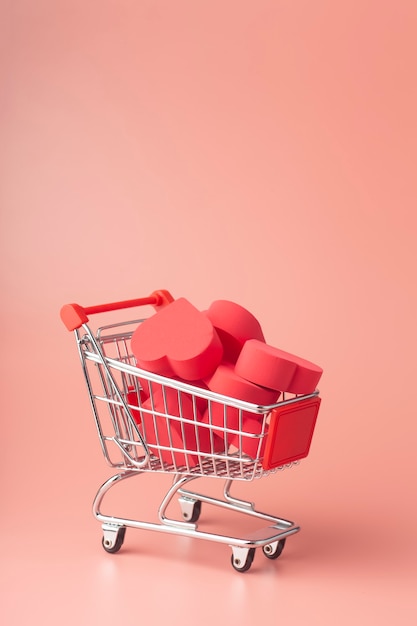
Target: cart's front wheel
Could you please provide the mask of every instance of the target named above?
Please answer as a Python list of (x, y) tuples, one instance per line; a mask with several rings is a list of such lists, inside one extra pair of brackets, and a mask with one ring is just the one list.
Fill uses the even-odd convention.
[(285, 546), (286, 538), (279, 540), (270, 544), (265, 545), (262, 549), (265, 556), (270, 559), (277, 559), (281, 554)]
[(249, 570), (252, 564), (255, 554), (255, 548), (250, 548), (247, 552), (245, 556), (243, 552), (242, 553), (238, 553), (234, 551), (231, 558), (231, 563), (234, 569), (239, 572), (245, 572)]
[(112, 532), (105, 531), (102, 540), (102, 545), (105, 550), (109, 553), (117, 553), (122, 546), (125, 538), (126, 527), (123, 526)]

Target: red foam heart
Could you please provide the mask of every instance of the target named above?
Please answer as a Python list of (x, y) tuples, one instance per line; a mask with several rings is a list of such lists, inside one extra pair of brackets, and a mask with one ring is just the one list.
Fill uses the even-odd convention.
[[(152, 451), (166, 463), (173, 464), (177, 467), (184, 466), (193, 467), (199, 463), (200, 458), (211, 451), (211, 443), (209, 430), (198, 423), (201, 418), (190, 396), (169, 387), (165, 387), (164, 392), (159, 391), (146, 401), (141, 412), (142, 422), (140, 427), (146, 441)], [(179, 416), (182, 419), (174, 419)]]
[(219, 451), (223, 448), (229, 446), (231, 434), (230, 430), (234, 431), (239, 429), (239, 410), (233, 407), (223, 405), (223, 404), (215, 402), (211, 402), (209, 408), (206, 409), (201, 422), (209, 426), (210, 430), (220, 441), (216, 449)]
[(317, 365), (305, 359), (295, 356), (294, 361), (296, 364), (296, 370), (293, 378), (292, 378), (287, 390), (288, 391), (295, 394), (306, 394), (313, 393), (315, 390), (323, 372), (323, 369)]
[(264, 341), (264, 336), (259, 322), (250, 312), (240, 305), (230, 301), (224, 300), (216, 300), (211, 304), (209, 308), (205, 313), (210, 320), (217, 331), (223, 345), (224, 359), (231, 362), (235, 362), (245, 342), (250, 339), (256, 339), (260, 341)]
[(254, 340), (249, 340), (244, 345), (235, 365), (235, 371), (239, 376), (256, 384), (272, 389), (282, 391), (288, 390), (288, 386), (293, 378), (297, 367), (293, 356), (285, 352), (260, 341)]
[(177, 376), (188, 381), (200, 380), (212, 374), (222, 358), (223, 349), (218, 335), (209, 319), (184, 298), (180, 298), (171, 303), (140, 324), (132, 336), (131, 345), (138, 367), (167, 376)]
[(306, 394), (314, 392), (323, 370), (313, 363), (294, 355), (256, 340), (249, 340), (244, 345), (235, 366), (236, 373), (245, 379), (253, 383), (273, 389), (299, 394)]
[(232, 364), (223, 362), (218, 367), (212, 376), (205, 381), (210, 390), (223, 395), (238, 399), (258, 405), (269, 405), (275, 403), (279, 396), (279, 392), (258, 385), (243, 378), (237, 374)]
[[(129, 406), (132, 416), (136, 423), (139, 424), (141, 423), (141, 414), (139, 408), (147, 399), (148, 395), (143, 388), (140, 388), (139, 395), (139, 400), (138, 398), (138, 394), (135, 387), (131, 386), (128, 390), (126, 397), (126, 401)], [(136, 406), (137, 408), (131, 408)]]

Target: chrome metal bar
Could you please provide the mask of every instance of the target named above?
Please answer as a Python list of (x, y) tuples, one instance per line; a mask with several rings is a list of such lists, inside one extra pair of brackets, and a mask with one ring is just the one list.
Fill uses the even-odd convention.
[(193, 527), (195, 529), (197, 528), (196, 524), (184, 521), (176, 520), (168, 518), (165, 514), (165, 512), (174, 495), (178, 492), (182, 485), (186, 484), (186, 483), (196, 479), (195, 477), (176, 475), (173, 482), (172, 486), (164, 497), (158, 510), (158, 516), (162, 524), (166, 524), (173, 525), (184, 528), (189, 528)]
[[(98, 358), (97, 362), (101, 364), (105, 370), (109, 380), (113, 386), (115, 394), (123, 407), (135, 430), (135, 433), (141, 442), (145, 452), (145, 456), (143, 461), (134, 463), (138, 468), (147, 464), (149, 460), (150, 453), (147, 445), (141, 434), (135, 424), (128, 407), (115, 381), (108, 363), (107, 360), (101, 352), (100, 348), (88, 326), (84, 323), (83, 327), (88, 336), (89, 341), (96, 351), (96, 355)], [(87, 353), (84, 351), (83, 356), (85, 357)]]
[[(104, 497), (111, 488), (121, 481), (141, 473), (137, 471), (127, 471), (111, 477), (99, 489), (93, 503), (93, 513), (97, 520), (105, 524), (111, 524), (117, 526), (122, 526), (193, 537), (212, 541), (238, 547), (260, 547), (274, 542), (296, 533), (301, 529), (297, 526), (288, 525), (284, 531), (276, 523), (241, 537), (197, 530), (195, 524), (175, 522), (175, 523), (167, 522), (159, 523), (136, 520), (120, 517), (105, 515), (100, 512), (100, 507)], [(164, 499), (169, 499), (176, 492), (180, 490), (175, 482)], [(178, 482), (183, 485), (189, 477), (184, 476)], [(207, 497), (204, 501), (211, 501)]]
[(272, 522), (276, 528), (289, 529), (295, 527), (294, 522), (287, 520), (256, 510), (253, 503), (248, 502), (236, 499), (231, 499), (231, 501), (220, 500), (220, 499), (196, 492), (182, 489), (178, 489), (178, 493), (182, 496), (187, 497), (212, 505), (224, 508), (236, 512), (244, 514), (264, 520)]
[[(319, 395), (318, 389), (312, 393), (287, 399), (283, 401), (269, 405), (262, 406), (240, 400), (197, 387), (185, 382), (170, 379), (150, 372), (146, 370), (142, 370), (134, 366), (122, 363), (112, 358), (104, 357), (105, 363), (116, 370), (131, 373), (136, 376), (140, 376), (148, 380), (169, 386), (188, 393), (194, 394), (198, 397), (212, 400), (242, 410), (259, 414), (269, 413), (272, 409), (280, 407), (304, 400), (310, 399)], [(86, 358), (93, 360), (91, 361), (101, 362), (100, 355), (92, 352), (86, 352)]]

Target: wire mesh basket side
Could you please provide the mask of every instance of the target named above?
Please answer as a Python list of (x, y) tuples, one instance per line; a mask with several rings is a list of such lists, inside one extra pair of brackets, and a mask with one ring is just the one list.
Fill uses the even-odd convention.
[[(268, 438), (273, 407), (256, 406), (210, 392), (207, 388), (200, 387), (138, 369), (130, 345), (132, 329), (139, 322), (127, 322), (99, 329), (95, 338), (88, 334), (81, 339), (80, 344), (90, 398), (104, 455), (108, 463), (115, 467), (136, 468), (141, 470), (251, 480), (281, 468), (275, 463), (263, 464), (265, 448), (272, 459)], [(284, 395), (284, 405), (299, 398), (287, 400)]]
[[(118, 357), (113, 359), (95, 354), (91, 343), (87, 337), (82, 340), (84, 367), (91, 402), (104, 455), (108, 463), (114, 467), (134, 467), (141, 463), (141, 471), (157, 471), (250, 479), (262, 470), (259, 455), (266, 432), (264, 415), (256, 416), (259, 426), (256, 433), (243, 432), (245, 411), (228, 405), (226, 401), (204, 397), (204, 390), (187, 385), (187, 390), (180, 389), (177, 381), (153, 376), (132, 366), (133, 359), (125, 336), (106, 340), (106, 352)], [(252, 441), (252, 456), (242, 454), (242, 439)], [(147, 463), (141, 438), (145, 441), (150, 453)]]
[(79, 339), (79, 350), (91, 405), (99, 438), (104, 456), (108, 464), (113, 467), (130, 469), (145, 466), (147, 462), (147, 451), (143, 444), (143, 440), (132, 415), (129, 405), (129, 386), (135, 386), (135, 378), (109, 366), (100, 348), (89, 332)]

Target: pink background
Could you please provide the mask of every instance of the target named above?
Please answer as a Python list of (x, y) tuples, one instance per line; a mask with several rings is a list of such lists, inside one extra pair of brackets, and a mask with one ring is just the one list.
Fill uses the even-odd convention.
[[(105, 0), (3, 0), (0, 5), (2, 282), (1, 547), (0, 618), (3, 624), (136, 624), (147, 619), (163, 624), (253, 623), (272, 620), (295, 624), (415, 624), (417, 619), (416, 462), (416, 115), (417, 3), (408, 1), (244, 0)], [(232, 571), (228, 546), (134, 530), (127, 532), (124, 550), (115, 556), (102, 551), (100, 527), (90, 512), (94, 492), (110, 473), (101, 456), (74, 342), (59, 320), (60, 305), (74, 301), (86, 305), (140, 296), (163, 287), (203, 308), (218, 298), (234, 299), (259, 317), (269, 343), (318, 362), (325, 370), (320, 387), (323, 402), (309, 458), (291, 471), (236, 487), (236, 494), (255, 500), (260, 509), (297, 521), (302, 527), (276, 563), (257, 554), (251, 571), (243, 576)], [(149, 475), (122, 496), (149, 515), (169, 477)], [(215, 521), (223, 513), (206, 511)]]

